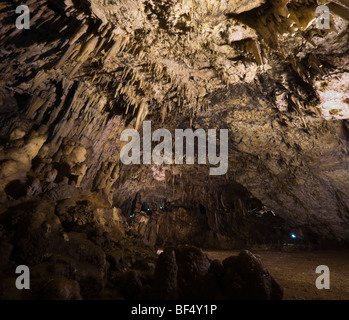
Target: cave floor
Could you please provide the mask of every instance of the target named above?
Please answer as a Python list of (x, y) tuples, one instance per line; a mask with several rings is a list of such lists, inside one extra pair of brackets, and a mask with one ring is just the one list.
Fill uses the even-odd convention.
[[(270, 273), (284, 288), (284, 300), (345, 300), (349, 299), (349, 251), (337, 251), (333, 250), (321, 251), (310, 251), (282, 252), (270, 251), (252, 250), (252, 252), (260, 257)], [(325, 265), (329, 267), (330, 271), (330, 290), (317, 290), (315, 282), (319, 275), (314, 272), (318, 265)], [(216, 251), (204, 250), (211, 259), (223, 260), (228, 257), (234, 255), (238, 255), (240, 251)]]

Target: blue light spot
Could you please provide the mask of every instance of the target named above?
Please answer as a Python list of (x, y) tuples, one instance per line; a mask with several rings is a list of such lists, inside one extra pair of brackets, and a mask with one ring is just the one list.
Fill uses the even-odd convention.
[(291, 238), (296, 239), (296, 235), (292, 233), (291, 236)]
[(163, 208), (160, 204), (160, 208), (162, 211)]

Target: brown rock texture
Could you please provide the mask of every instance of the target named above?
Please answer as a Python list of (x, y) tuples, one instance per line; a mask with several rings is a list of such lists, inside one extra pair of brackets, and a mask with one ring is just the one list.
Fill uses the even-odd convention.
[[(254, 278), (254, 298), (273, 299), (282, 297), (280, 289), (259, 260), (245, 251), (231, 263), (249, 264), (250, 275), (216, 262), (209, 263), (195, 250), (187, 252), (182, 245), (221, 249), (243, 248), (263, 245), (280, 247), (289, 242), (306, 246), (347, 245), (349, 241), (349, 64), (348, 1), (273, 0), (123, 0), (25, 1), (30, 10), (30, 29), (16, 29), (16, 7), (23, 4), (21, 0), (2, 0), (0, 7), (0, 269), (5, 288), (12, 281), (14, 266), (23, 263), (34, 268), (35, 287), (34, 297), (40, 297), (44, 285), (48, 297), (64, 299), (94, 298), (98, 296), (129, 297), (153, 293), (152, 274), (155, 268), (157, 248), (169, 247), (158, 260), (157, 269), (166, 270), (159, 275), (169, 286), (164, 289), (159, 282), (155, 287), (170, 298), (179, 294), (192, 271), (204, 278), (202, 292), (209, 287), (219, 296), (236, 296), (236, 289), (222, 288), (213, 276), (226, 277), (245, 290)], [(120, 160), (121, 147), (120, 134), (127, 128), (142, 131), (144, 120), (152, 121), (152, 129), (167, 128), (172, 134), (177, 129), (229, 129), (229, 171), (224, 176), (209, 176), (209, 165), (124, 165)], [(316, 8), (325, 3), (330, 10), (330, 29), (318, 29)], [(134, 284), (128, 288), (111, 286), (128, 280)], [(200, 259), (200, 267), (190, 265), (191, 259)], [(11, 289), (7, 298), (18, 297)], [(185, 271), (180, 283), (176, 275)], [(296, 240), (289, 239), (291, 232), (297, 236)]]
[(273, 277), (270, 276), (268, 271), (260, 259), (248, 251), (242, 251), (238, 256), (234, 256), (227, 258), (221, 263), (215, 259), (212, 263), (203, 252), (198, 248), (187, 246), (180, 246), (176, 248), (166, 248), (159, 258), (157, 264), (154, 277), (156, 282), (153, 288), (156, 299), (178, 298), (183, 299), (205, 299), (209, 300), (222, 299), (247, 300), (247, 299), (260, 300), (281, 300), (283, 297), (283, 287), (278, 284)]

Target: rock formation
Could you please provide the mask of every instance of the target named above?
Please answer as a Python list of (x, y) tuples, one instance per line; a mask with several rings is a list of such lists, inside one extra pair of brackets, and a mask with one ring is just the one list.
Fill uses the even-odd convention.
[[(7, 282), (9, 272), (19, 263), (30, 265), (37, 280), (38, 294), (70, 299), (93, 298), (101, 293), (106, 283), (119, 282), (120, 272), (127, 272), (135, 287), (152, 281), (143, 274), (142, 279), (130, 269), (140, 267), (150, 273), (155, 270), (155, 248), (188, 244), (208, 248), (230, 249), (262, 244), (281, 246), (293, 231), (304, 245), (348, 244), (349, 240), (349, 53), (348, 36), (349, 4), (347, 0), (326, 1), (304, 0), (227, 0), (67, 0), (59, 2), (52, 0), (4, 0), (0, 5), (0, 140), (0, 265)], [(178, 129), (229, 129), (229, 169), (225, 176), (208, 176), (208, 165), (124, 165), (120, 160), (120, 133), (129, 127), (141, 131), (144, 120), (152, 121), (153, 130), (166, 127), (171, 133)], [(181, 271), (176, 251), (166, 251), (157, 263), (168, 271), (161, 275), (169, 281), (169, 295), (179, 293), (173, 288), (182, 288), (174, 274)], [(30, 10), (30, 29), (18, 29), (16, 8), (24, 3)], [(319, 29), (317, 7), (325, 4), (330, 10), (330, 29)], [(273, 298), (274, 279), (267, 277), (268, 281), (256, 289), (256, 297)], [(223, 267), (212, 263), (206, 267), (227, 273), (229, 261)], [(247, 253), (242, 253), (237, 264), (253, 258)], [(219, 287), (219, 295), (235, 296), (229, 290)], [(224, 275), (241, 282), (245, 275)], [(117, 291), (109, 294), (121, 297), (129, 294)]]

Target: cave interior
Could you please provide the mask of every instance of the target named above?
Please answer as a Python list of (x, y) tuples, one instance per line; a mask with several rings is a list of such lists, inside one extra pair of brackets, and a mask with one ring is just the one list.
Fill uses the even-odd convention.
[[(349, 299), (349, 61), (349, 0), (141, 0), (2, 0), (0, 7), (0, 299), (78, 299), (227, 299)], [(333, 273), (331, 290), (320, 290), (315, 287), (316, 267), (327, 264)], [(15, 270), (20, 264), (30, 268), (30, 290), (17, 290)], [(183, 162), (177, 162), (177, 133), (191, 131), (194, 135), (183, 138)], [(121, 151), (131, 145), (131, 139), (120, 139), (125, 132), (134, 132), (132, 150)], [(22, 5), (29, 7), (30, 15), (15, 10)], [(30, 28), (25, 27), (25, 17), (29, 19)]]

